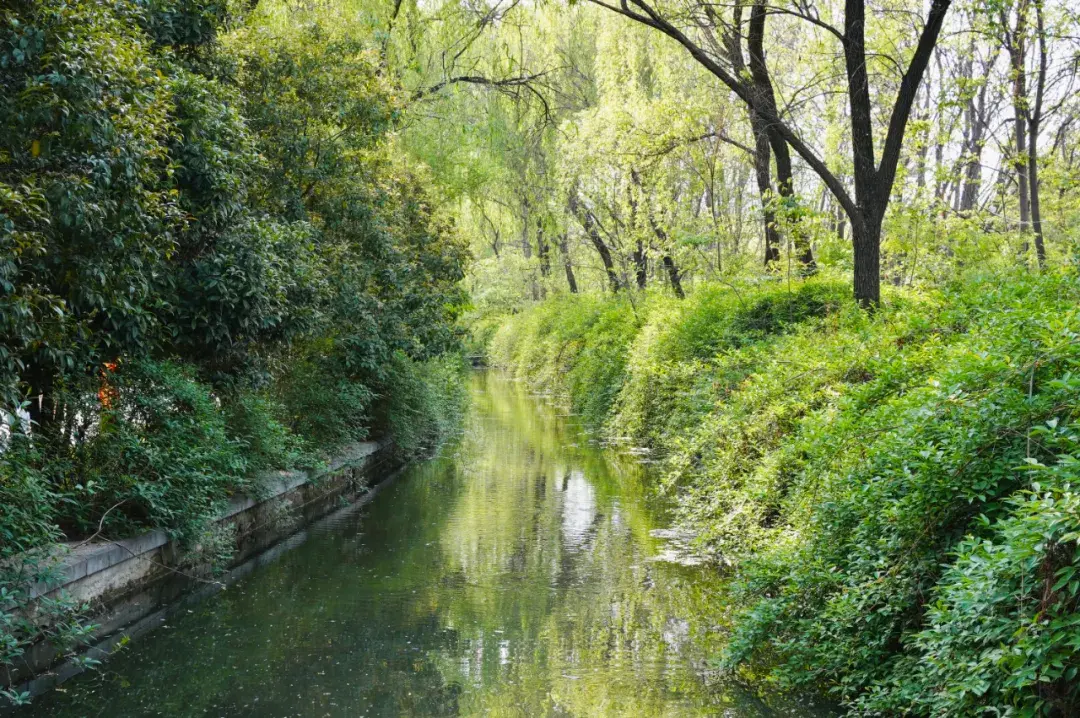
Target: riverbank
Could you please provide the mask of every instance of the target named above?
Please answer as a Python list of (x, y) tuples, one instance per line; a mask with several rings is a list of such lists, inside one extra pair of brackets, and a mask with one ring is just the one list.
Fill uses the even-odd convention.
[(90, 661), (105, 660), (117, 647), (154, 626), (161, 611), (193, 590), (221, 585), (217, 576), (238, 566), (304, 526), (347, 503), (356, 502), (394, 472), (401, 463), (392, 440), (355, 443), (322, 469), (269, 472), (257, 478), (264, 491), (258, 496), (235, 495), (203, 534), (215, 545), (186, 546), (159, 529), (117, 541), (95, 540), (55, 546), (54, 581), (35, 585), (30, 591), (33, 601), (56, 601), (59, 597), (84, 607), (78, 620), (89, 627), (74, 658), (46, 639), (29, 645), (18, 662), (0, 673), (0, 686), (28, 700), (45, 693), (86, 669)]
[[(448, 356), (419, 363), (401, 359), (393, 377), (394, 397), (368, 397), (377, 414), (337, 418), (361, 436), (373, 425), (393, 441), (330, 442), (325, 432), (296, 433), (275, 420), (265, 404), (218, 402), (212, 390), (176, 368), (138, 367), (113, 378), (89, 430), (62, 448), (35, 432), (9, 434), (0, 447), (0, 643), (0, 703), (21, 703), (50, 686), (55, 677), (36, 675), (126, 625), (200, 581), (207, 580), (208, 570), (228, 568), (281, 537), (299, 522), (321, 514), (338, 498), (355, 496), (374, 456), (380, 465), (405, 462), (428, 453), (459, 429), (465, 401), (465, 363), (460, 357)], [(356, 478), (349, 474), (353, 463), (361, 469)], [(132, 375), (155, 380), (131, 382)], [(76, 659), (64, 672), (81, 667)], [(319, 400), (320, 411), (333, 401)]]
[(723, 582), (709, 570), (670, 559), (674, 547), (656, 532), (668, 525), (667, 505), (646, 491), (651, 465), (604, 449), (574, 419), (496, 371), (469, 374), (470, 400), (462, 433), (433, 459), (408, 466), (360, 509), (350, 506), (336, 511), (264, 555), (240, 578), (205, 600), (181, 602), (160, 628), (126, 646), (101, 669), (74, 679), (16, 715), (37, 718), (81, 718), (98, 715), (355, 717), (566, 716), (707, 718), (720, 712), (741, 718), (831, 715), (827, 707), (784, 699), (768, 687), (714, 678), (704, 658), (724, 615)]
[(540, 391), (552, 393), (610, 439), (652, 451), (662, 467), (655, 487), (677, 497), (679, 524), (698, 536), (696, 547), (731, 572), (736, 611), (729, 641), (717, 657), (725, 669), (766, 677), (780, 687), (818, 687), (858, 712), (966, 715), (986, 710), (1077, 712), (1080, 627), (1077, 539), (1080, 534), (1080, 496), (1076, 495), (1080, 374), (1080, 286), (1074, 273), (1036, 277), (1002, 273), (966, 276), (938, 290), (890, 292), (881, 311), (868, 315), (847, 298), (847, 287), (819, 279), (803, 283), (701, 287), (684, 301), (653, 295), (635, 298), (564, 296), (495, 322), (487, 358)]

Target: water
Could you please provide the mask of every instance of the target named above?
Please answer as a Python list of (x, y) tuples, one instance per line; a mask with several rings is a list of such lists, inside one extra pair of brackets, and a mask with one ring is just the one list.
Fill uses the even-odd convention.
[(601, 450), (568, 419), (495, 373), (477, 373), (472, 379), (473, 406), (462, 437), (438, 458), (407, 470), (363, 508), (349, 507), (292, 540), (296, 545), (206, 600), (179, 608), (161, 627), (135, 640), (96, 672), (82, 675), (36, 701), (27, 714), (46, 716), (649, 716), (717, 716), (812, 715), (810, 707), (755, 693), (750, 687), (710, 676), (708, 659), (722, 643), (725, 615), (722, 583), (709, 568), (687, 564), (662, 530), (667, 524), (664, 507), (648, 499), (646, 468), (637, 457)]

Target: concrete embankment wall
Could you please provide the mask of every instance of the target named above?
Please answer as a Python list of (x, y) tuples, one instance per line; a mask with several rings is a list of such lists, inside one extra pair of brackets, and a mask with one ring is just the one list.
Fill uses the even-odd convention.
[[(207, 546), (186, 550), (159, 529), (133, 537), (114, 541), (100, 540), (61, 548), (58, 583), (34, 587), (34, 594), (49, 596), (64, 592), (80, 603), (88, 603), (87, 623), (97, 625), (85, 654), (98, 659), (105, 656), (127, 636), (131, 636), (157, 626), (169, 606), (192, 595), (219, 590), (223, 584), (211, 564)], [(258, 499), (241, 495), (232, 498), (227, 509), (216, 519), (212, 532), (219, 544), (212, 553), (222, 555), (232, 554), (224, 563), (234, 574), (257, 563), (257, 556), (310, 523), (348, 503), (357, 501), (396, 470), (391, 441), (357, 443), (319, 472), (299, 471), (270, 472), (260, 478), (265, 489)], [(77, 662), (65, 661), (54, 646), (44, 641), (31, 647), (11, 670), (0, 669), (0, 685), (39, 696), (83, 669)]]

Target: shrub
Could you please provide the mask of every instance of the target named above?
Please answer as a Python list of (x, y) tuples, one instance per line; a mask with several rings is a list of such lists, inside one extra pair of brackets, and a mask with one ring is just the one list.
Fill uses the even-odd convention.
[(79, 406), (69, 403), (81, 440), (72, 442), (69, 449), (52, 448), (47, 466), (65, 508), (61, 521), (70, 536), (93, 534), (99, 525), (111, 535), (122, 535), (141, 525), (162, 528), (178, 536), (189, 537), (211, 517), (221, 501), (236, 492), (249, 487), (249, 462), (240, 442), (229, 436), (224, 415), (209, 387), (196, 380), (191, 370), (171, 362), (141, 362), (121, 365), (104, 377), (99, 410), (89, 402)]
[(460, 357), (449, 356), (417, 362), (399, 353), (394, 359), (394, 365), (389, 373), (390, 379), (382, 399), (382, 410), (385, 414), (384, 425), (399, 454), (405, 458), (414, 458), (431, 451), (451, 436), (460, 425), (466, 399), (465, 380), (466, 366)]
[(604, 422), (621, 388), (628, 346), (636, 332), (638, 317), (621, 301), (609, 303), (600, 298), (582, 295), (555, 298), (529, 312), (508, 319), (495, 335), (489, 350), (489, 358), (494, 364), (512, 369), (515, 374), (525, 379), (537, 390), (562, 394), (574, 411), (582, 414), (586, 422), (598, 427)]
[(369, 433), (372, 403), (375, 397), (374, 390), (364, 383), (351, 378), (335, 360), (336, 354), (321, 356), (317, 353), (320, 343), (303, 354), (298, 353), (283, 372), (274, 387), (275, 398), (284, 411), (284, 423), (294, 435), (302, 436), (311, 447), (325, 454), (350, 443), (366, 439)]
[(250, 468), (260, 470), (284, 469), (313, 463), (314, 459), (309, 448), (310, 439), (306, 439), (305, 435), (294, 433), (281, 420), (286, 414), (285, 407), (264, 394), (251, 391), (243, 391), (228, 397), (222, 403), (228, 437), (240, 445), (246, 457)]
[[(731, 587), (736, 603), (732, 632), (721, 663), (731, 670), (750, 670), (781, 685), (826, 688), (854, 712), (871, 714), (966, 715), (1068, 715), (1077, 711), (1080, 634), (1076, 468), (1080, 346), (1080, 282), (1075, 275), (971, 274), (933, 292), (895, 294), (873, 315), (859, 310), (825, 279), (808, 281), (793, 292), (782, 286), (705, 287), (681, 302), (652, 296), (635, 314), (622, 300), (562, 299), (509, 318), (491, 342), (491, 356), (517, 376), (560, 394), (573, 406), (587, 406), (589, 386), (573, 379), (594, 352), (606, 357), (602, 381), (585, 372), (598, 391), (592, 417), (611, 436), (649, 443), (663, 459), (659, 489), (678, 493), (677, 521), (696, 533), (700, 549), (732, 569)], [(601, 319), (623, 329), (614, 341), (596, 329)]]
[(878, 683), (855, 704), (864, 712), (907, 712), (936, 715), (972, 715), (1006, 708), (1020, 715), (1073, 715), (1080, 711), (1080, 683), (1078, 679), (1080, 644), (1080, 496), (1075, 489), (1080, 478), (1080, 440), (1077, 425), (1063, 426), (1053, 421), (1032, 431), (1040, 443), (1059, 452), (1050, 466), (1031, 460), (1032, 488), (1020, 490), (1006, 500), (1007, 513), (995, 521), (980, 515), (976, 527), (979, 535), (966, 537), (952, 550), (949, 563), (933, 593), (922, 629), (912, 637), (888, 680)]

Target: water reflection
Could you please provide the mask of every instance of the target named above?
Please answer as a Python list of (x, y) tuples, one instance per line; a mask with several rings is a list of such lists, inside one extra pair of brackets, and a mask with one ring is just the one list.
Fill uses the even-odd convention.
[(765, 700), (738, 684), (702, 680), (704, 655), (716, 647), (724, 620), (722, 587), (708, 570), (655, 560), (667, 543), (650, 533), (666, 524), (661, 508), (646, 502), (644, 468), (631, 458), (624, 463), (600, 453), (570, 422), (495, 374), (477, 374), (473, 381), (474, 408), (459, 442), (442, 458), (411, 469), (362, 511), (348, 510), (309, 531), (309, 539), (207, 601), (186, 608), (108, 663), (100, 674), (79, 678), (35, 705), (29, 713), (56, 716), (201, 715), (264, 716), (677, 716), (809, 714), (806, 706)]
[(561, 489), (563, 495), (562, 506), (562, 524), (563, 542), (568, 548), (575, 549), (582, 546), (598, 518), (595, 491), (592, 485), (585, 478), (583, 472), (576, 470), (570, 472), (563, 481)]

